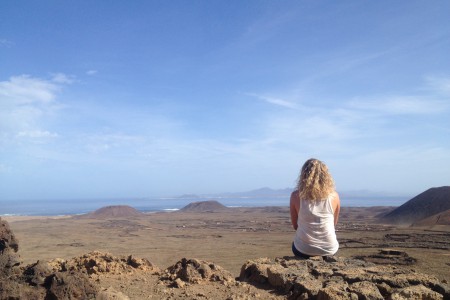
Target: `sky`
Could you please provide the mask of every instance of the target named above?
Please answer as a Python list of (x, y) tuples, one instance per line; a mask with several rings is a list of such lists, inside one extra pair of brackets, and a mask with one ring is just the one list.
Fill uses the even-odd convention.
[(171, 1), (107, 1), (7, 0), (0, 2), (0, 200), (170, 196), (190, 193), (199, 194), (246, 191), (263, 187), (278, 188), (294, 187), (300, 169), (305, 160), (314, 157), (327, 163), (339, 191), (371, 191), (394, 195), (415, 195), (433, 187), (450, 184), (450, 1), (302, 1), (175, 0)]

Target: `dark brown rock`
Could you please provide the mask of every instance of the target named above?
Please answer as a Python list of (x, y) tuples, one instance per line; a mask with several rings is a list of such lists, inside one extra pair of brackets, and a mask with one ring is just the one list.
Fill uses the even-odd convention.
[[(89, 282), (88, 278), (80, 272), (67, 272), (65, 266), (54, 270), (54, 266), (44, 262), (38, 262), (21, 268), (17, 253), (18, 249), (18, 243), (7, 222), (0, 219), (0, 299), (6, 299), (10, 300), (17, 299), (29, 300), (44, 299), (48, 300), (69, 299), (95, 299), (97, 292), (97, 288)], [(139, 262), (130, 258), (129, 261), (134, 264), (139, 264)]]
[(95, 299), (98, 290), (93, 284), (89, 282), (88, 278), (84, 275), (76, 272), (58, 272), (53, 274), (46, 278), (45, 287), (47, 288), (47, 292), (46, 299), (56, 299), (60, 300), (69, 299)]
[(0, 217), (0, 254), (2, 254), (9, 249), (13, 251), (13, 252), (17, 252), (19, 248), (17, 239), (16, 238), (13, 233), (10, 229), (8, 222), (3, 220)]

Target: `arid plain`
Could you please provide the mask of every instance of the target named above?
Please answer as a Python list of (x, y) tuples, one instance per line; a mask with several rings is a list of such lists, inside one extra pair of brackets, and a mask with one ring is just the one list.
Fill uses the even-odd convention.
[[(108, 252), (114, 255), (131, 255), (147, 259), (161, 269), (167, 268), (182, 258), (195, 258), (216, 263), (238, 277), (242, 265), (248, 260), (264, 257), (274, 258), (292, 255), (290, 248), (294, 232), (291, 225), (288, 207), (263, 207), (261, 208), (234, 208), (218, 211), (165, 212), (131, 215), (79, 217), (1, 217), (9, 222), (11, 228), (19, 241), (21, 258), (25, 264), (41, 260), (45, 261), (56, 258), (66, 259), (94, 251)], [(336, 255), (346, 257), (355, 257), (381, 264), (392, 264), (435, 276), (442, 280), (450, 278), (450, 226), (406, 227), (378, 224), (376, 217), (393, 209), (388, 207), (352, 208), (342, 208), (337, 231), (340, 248)], [(380, 249), (394, 249), (403, 253), (399, 256), (379, 255)]]

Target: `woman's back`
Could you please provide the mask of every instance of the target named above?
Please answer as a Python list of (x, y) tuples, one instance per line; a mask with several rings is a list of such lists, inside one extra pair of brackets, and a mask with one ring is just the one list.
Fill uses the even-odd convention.
[(298, 215), (298, 225), (294, 242), (296, 249), (302, 253), (313, 256), (317, 255), (321, 256), (328, 255), (332, 255), (336, 253), (339, 247), (339, 245), (336, 237), (334, 223), (335, 223), (334, 212), (332, 204), (332, 194), (326, 198), (328, 199), (318, 200), (300, 200)]
[(335, 232), (335, 225), (337, 224), (340, 208), (340, 203), (339, 196), (335, 190), (334, 181), (325, 164), (317, 159), (309, 159), (303, 164), (297, 183), (297, 189), (291, 194), (290, 205), (291, 221), (296, 233), (293, 244), (292, 252), (297, 256), (323, 256), (334, 255), (337, 251), (339, 247)]

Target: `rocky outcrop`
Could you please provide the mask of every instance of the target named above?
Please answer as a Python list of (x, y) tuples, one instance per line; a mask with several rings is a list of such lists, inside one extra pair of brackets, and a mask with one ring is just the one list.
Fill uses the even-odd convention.
[(78, 272), (85, 274), (89, 277), (95, 277), (105, 275), (131, 274), (135, 271), (142, 271), (154, 273), (158, 272), (160, 270), (146, 259), (136, 258), (132, 256), (113, 256), (112, 254), (95, 251), (80, 256), (72, 258), (68, 260), (59, 259), (55, 259), (48, 262), (48, 266), (54, 271), (59, 272)]
[(0, 218), (0, 275), (7, 276), (12, 272), (14, 268), (20, 264), (19, 259), (17, 252), (19, 248), (18, 242), (15, 236), (11, 230), (8, 223)]
[(23, 267), (17, 254), (19, 247), (18, 242), (6, 221), (0, 219), (0, 299), (94, 299), (97, 292), (97, 288), (89, 282), (88, 278), (81, 273), (64, 270), (54, 271), (47, 263), (39, 262)]
[(185, 285), (181, 282), (192, 283), (203, 283), (211, 281), (214, 282), (235, 282), (234, 278), (230, 273), (219, 266), (213, 263), (195, 259), (189, 259), (183, 258), (175, 264), (166, 269), (161, 276), (161, 280), (166, 281), (172, 281), (175, 286)]
[(239, 279), (257, 285), (264, 285), (283, 293), (290, 299), (404, 299), (450, 299), (450, 293), (449, 286), (433, 277), (393, 266), (381, 266), (355, 259), (332, 257), (325, 260), (320, 257), (303, 260), (290, 257), (272, 259), (265, 258), (249, 261), (242, 266)]
[(18, 242), (16, 238), (10, 229), (8, 222), (5, 221), (0, 218), (0, 254), (3, 254), (5, 251), (12, 250), (15, 252), (17, 252), (19, 248), (18, 246)]

